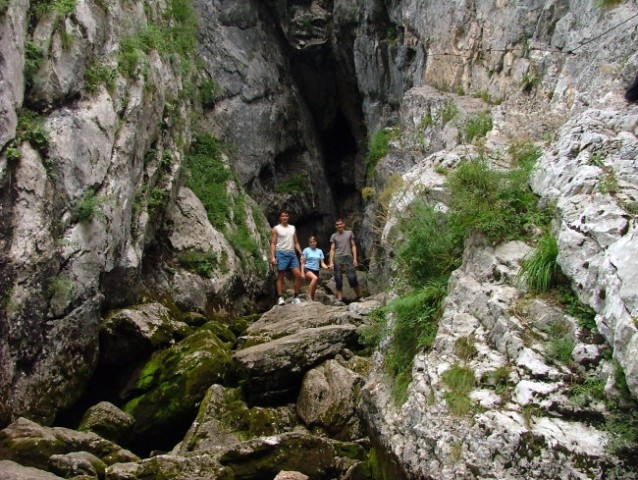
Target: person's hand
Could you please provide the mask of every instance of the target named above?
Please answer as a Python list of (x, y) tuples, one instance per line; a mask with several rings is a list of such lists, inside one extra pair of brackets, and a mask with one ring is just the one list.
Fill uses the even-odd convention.
[(275, 257), (272, 257), (271, 260), (271, 264), (276, 265), (277, 263), (277, 261)]
[(356, 259), (353, 259), (353, 266), (356, 267), (357, 267), (358, 263)]
[(332, 263), (328, 265), (328, 270), (333, 270), (334, 268), (333, 264)]

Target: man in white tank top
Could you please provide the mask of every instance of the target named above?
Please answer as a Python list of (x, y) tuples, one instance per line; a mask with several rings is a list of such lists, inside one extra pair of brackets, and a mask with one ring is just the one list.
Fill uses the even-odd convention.
[(289, 224), (289, 213), (286, 211), (281, 211), (280, 216), (280, 223), (272, 228), (271, 241), (271, 263), (277, 266), (278, 274), (276, 284), (276, 288), (278, 296), (278, 305), (283, 305), (285, 302), (283, 295), (283, 281), (287, 271), (291, 271), (294, 277), (294, 297), (292, 303), (297, 304), (302, 302), (298, 297), (302, 283), (299, 260), (297, 254), (302, 255), (302, 250), (296, 236), (296, 230), (294, 226)]

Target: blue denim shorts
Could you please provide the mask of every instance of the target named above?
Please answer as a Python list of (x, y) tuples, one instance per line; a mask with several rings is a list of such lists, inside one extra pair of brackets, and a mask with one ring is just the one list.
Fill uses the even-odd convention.
[(278, 271), (285, 271), (296, 268), (300, 267), (299, 261), (295, 251), (288, 251), (276, 250), (275, 255), (277, 262), (277, 267)]

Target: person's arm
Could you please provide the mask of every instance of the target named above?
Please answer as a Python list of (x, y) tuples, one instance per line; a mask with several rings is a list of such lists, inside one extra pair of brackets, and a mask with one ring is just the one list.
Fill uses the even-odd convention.
[(357, 249), (355, 241), (353, 237), (351, 239), (351, 248), (353, 260), (353, 266), (356, 267), (357, 267)]
[(271, 233), (271, 242), (270, 248), (271, 258), (271, 262), (274, 266), (277, 263), (275, 255), (275, 251), (277, 239), (277, 233), (275, 228), (273, 226)]
[(294, 240), (294, 244), (296, 252), (303, 258), (303, 252), (298, 241), (296, 233), (295, 233), (293, 238)]
[(320, 250), (320, 258), (319, 260), (320, 268), (328, 269), (329, 268), (327, 264), (325, 263), (323, 251)]
[(334, 266), (335, 244), (334, 242), (331, 242), (331, 246), (329, 254), (329, 263), (328, 268), (333, 270)]
[(301, 271), (301, 275), (304, 276), (305, 276), (305, 256), (302, 251), (301, 257), (300, 255)]

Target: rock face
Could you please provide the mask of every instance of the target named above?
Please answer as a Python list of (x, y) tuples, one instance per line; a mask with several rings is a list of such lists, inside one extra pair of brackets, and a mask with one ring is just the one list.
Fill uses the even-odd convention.
[[(125, 357), (140, 368), (156, 348), (172, 349), (193, 331), (188, 319), (263, 311), (270, 306), (273, 277), (267, 266), (268, 228), (282, 206), (291, 209), (301, 242), (315, 233), (324, 249), (335, 216), (348, 216), (370, 261), (369, 289), (386, 290), (396, 275), (392, 252), (396, 242), (395, 215), (424, 193), (443, 211), (450, 200), (444, 176), (464, 159), (482, 155), (502, 170), (510, 167), (507, 149), (516, 141), (529, 140), (544, 150), (531, 181), (543, 203), (557, 207), (553, 231), (559, 243), (558, 263), (580, 299), (595, 310), (598, 336), (586, 339), (576, 322), (539, 300), (521, 306), (522, 291), (513, 279), (529, 246), (522, 243), (490, 246), (469, 242), (463, 265), (453, 276), (435, 347), (416, 356), (408, 398), (400, 412), (392, 405), (379, 367), (363, 389), (362, 410), (379, 446), (413, 478), (469, 478), (476, 476), (553, 478), (604, 475), (605, 465), (617, 463), (607, 448), (611, 436), (594, 426), (575, 423), (573, 417), (602, 418), (610, 412), (591, 399), (576, 407), (566, 400), (572, 372), (604, 380), (607, 398), (619, 389), (608, 355), (619, 364), (631, 394), (638, 396), (636, 274), (637, 114), (621, 95), (636, 74), (635, 1), (602, 8), (594, 1), (506, 1), (252, 0), (244, 2), (202, 1), (134, 2), (85, 0), (57, 2), (0, 1), (0, 360), (0, 427), (14, 425), (25, 431), (28, 420), (50, 425), (83, 394), (98, 365), (115, 365)], [(353, 349), (363, 312), (316, 308), (277, 320), (280, 310), (272, 309), (240, 339), (231, 361), (228, 339), (201, 333), (243, 380), (249, 402), (277, 402), (302, 390), (304, 398), (296, 406), (313, 430), (357, 436), (358, 426), (307, 399), (322, 396), (325, 384), (359, 386), (361, 379), (328, 362)], [(194, 478), (203, 468), (220, 479), (261, 452), (275, 463), (283, 457), (273, 445), (317, 447), (319, 476), (347, 470), (326, 457), (335, 454), (335, 444), (291, 432), (284, 418), (271, 439), (240, 438), (208, 418), (210, 437), (240, 441), (223, 459), (187, 451), (103, 468), (101, 455), (56, 450), (51, 461), (60, 474), (129, 478), (157, 473), (169, 478)], [(455, 366), (472, 369), (481, 381), (468, 397), (480, 410), (460, 419), (452, 415), (442, 377)], [(209, 171), (222, 177), (215, 191), (196, 192), (190, 173), (193, 146), (207, 134), (225, 146)], [(576, 344), (571, 354), (578, 367), (547, 361), (548, 325), (558, 321)], [(215, 373), (198, 383), (187, 408), (207, 396), (211, 413), (222, 393), (207, 390), (224, 375)], [(489, 111), (492, 130), (478, 141), (467, 132), (471, 118)], [(454, 351), (454, 343), (465, 337), (475, 340), (479, 357), (464, 364)], [(379, 138), (387, 138), (387, 153), (365, 156)], [(294, 324), (310, 316), (315, 323), (299, 330)], [(298, 457), (281, 468), (302, 471)], [(350, 405), (354, 398), (334, 396), (335, 404)], [(30, 474), (2, 460), (17, 476)], [(271, 463), (260, 466), (277, 475)]]

